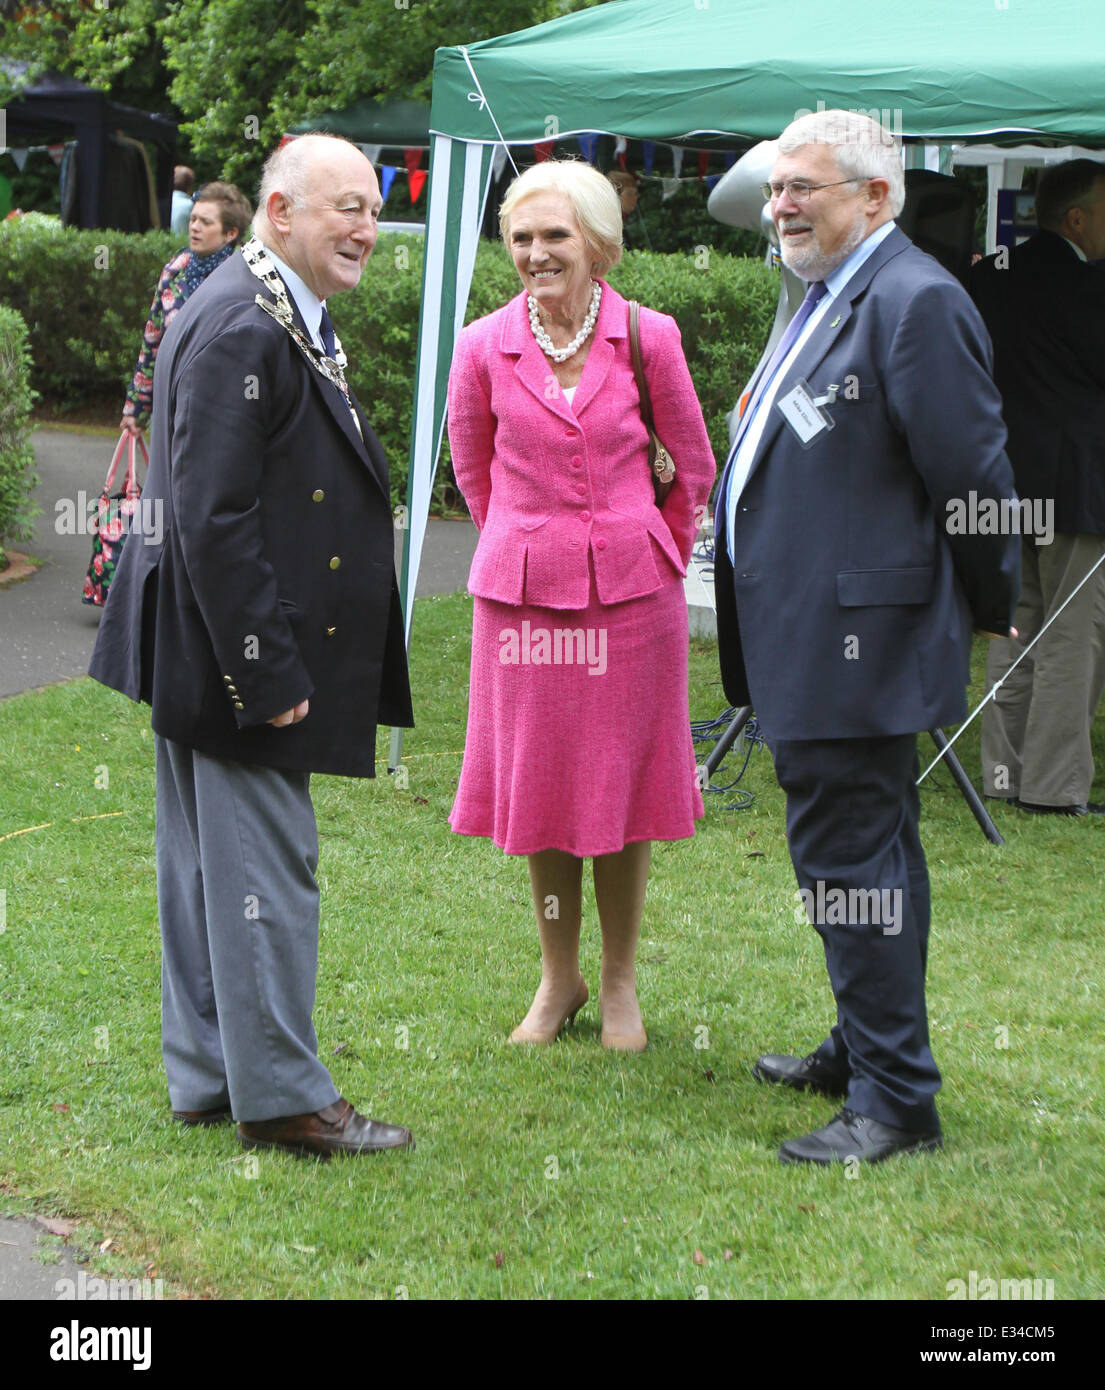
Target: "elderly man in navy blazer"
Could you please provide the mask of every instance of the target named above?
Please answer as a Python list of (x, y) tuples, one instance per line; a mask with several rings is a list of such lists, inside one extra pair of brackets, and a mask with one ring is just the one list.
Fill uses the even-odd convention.
[(377, 723), (410, 725), (411, 706), (394, 559), (387, 460), (348, 386), (325, 300), (356, 285), (374, 245), (381, 198), (373, 166), (354, 145), (334, 138), (310, 135), (279, 150), (265, 165), (253, 237), (192, 296), (164, 337), (155, 384), (150, 467), (139, 532), (132, 532), (110, 591), (91, 665), (94, 678), (152, 706), (157, 782), (157, 876), (162, 947), (162, 1039), (173, 1117), (188, 1125), (237, 1118), (242, 1144), (324, 1157), (412, 1145), (409, 1130), (362, 1117), (341, 1095), (319, 1057), (312, 1019), (318, 948), (317, 832), (309, 788), (311, 772), (372, 777)]
[(787, 798), (787, 834), (802, 908), (822, 937), (838, 1016), (826, 1040), (806, 1057), (767, 1054), (754, 1067), (760, 1081), (841, 1096), (845, 1105), (826, 1126), (781, 1146), (785, 1162), (877, 1161), (900, 1152), (938, 1148), (943, 1140), (934, 1100), (941, 1079), (929, 1045), (925, 995), (930, 889), (919, 833), (916, 733), (963, 718), (972, 630), (1007, 635), (1018, 588), (1018, 538), (962, 533), (946, 524), (968, 498), (1012, 499), (1013, 484), (986, 329), (962, 287), (893, 224), (905, 198), (900, 152), (884, 128), (863, 115), (823, 110), (800, 118), (785, 130), (767, 189), (785, 263), (810, 285), (806, 299), (777, 350), (754, 378), (719, 491), (716, 517), (719, 648), (725, 691), (734, 704), (755, 706)]

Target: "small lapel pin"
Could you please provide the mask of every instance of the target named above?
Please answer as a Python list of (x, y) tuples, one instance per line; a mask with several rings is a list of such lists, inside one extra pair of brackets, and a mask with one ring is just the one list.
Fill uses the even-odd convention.
[(831, 322), (829, 327), (834, 328), (839, 324), (841, 316), (838, 314)]

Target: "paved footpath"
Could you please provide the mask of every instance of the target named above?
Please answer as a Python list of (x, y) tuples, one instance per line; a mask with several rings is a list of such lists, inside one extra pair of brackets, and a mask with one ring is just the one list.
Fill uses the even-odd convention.
[[(40, 483), (35, 496), (41, 511), (34, 540), (15, 547), (43, 561), (41, 569), (30, 579), (0, 587), (0, 698), (86, 674), (101, 611), (81, 601), (82, 582), (91, 556), (92, 539), (87, 530), (88, 503), (97, 500), (116, 439), (101, 434), (40, 429), (32, 437)], [(464, 588), (478, 533), (468, 520), (430, 520), (416, 596), (451, 593)], [(401, 562), (402, 532), (396, 530), (396, 565)]]
[[(97, 499), (116, 439), (100, 433), (39, 429), (32, 437), (40, 482), (35, 497), (40, 508), (34, 540), (15, 547), (43, 561), (40, 569), (27, 579), (0, 587), (0, 699), (86, 674), (101, 611), (81, 602), (82, 583), (91, 555), (91, 536), (87, 531), (88, 501)], [(55, 1250), (56, 1242), (34, 1220), (13, 1217), (0, 1219), (0, 1301), (57, 1299), (59, 1281), (76, 1280), (78, 1271), (67, 1249)], [(452, 593), (464, 587), (478, 535), (469, 521), (430, 521), (416, 595)], [(396, 564), (401, 560), (402, 532), (396, 531)]]

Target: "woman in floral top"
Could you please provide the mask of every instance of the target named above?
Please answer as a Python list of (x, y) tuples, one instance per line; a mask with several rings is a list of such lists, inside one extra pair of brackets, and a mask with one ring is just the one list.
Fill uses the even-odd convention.
[(252, 217), (252, 210), (247, 200), (232, 183), (213, 182), (204, 186), (196, 196), (189, 221), (189, 248), (174, 256), (163, 269), (151, 307), (135, 372), (127, 392), (120, 428), (138, 435), (148, 426), (153, 396), (153, 376), (157, 353), (164, 331), (185, 301), (212, 271), (230, 256), (235, 246), (246, 232)]

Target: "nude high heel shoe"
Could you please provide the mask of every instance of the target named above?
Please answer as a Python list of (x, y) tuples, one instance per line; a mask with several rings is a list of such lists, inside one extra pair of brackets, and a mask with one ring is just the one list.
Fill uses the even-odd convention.
[(554, 1043), (564, 1027), (573, 1025), (578, 1011), (588, 1002), (589, 994), (586, 984), (581, 974), (576, 995), (555, 1029), (551, 1032), (547, 1033), (526, 1029), (520, 1025), (510, 1035), (510, 1042), (514, 1044), (535, 1044), (550, 1045)]
[(630, 1053), (641, 1053), (647, 1049), (647, 1036), (643, 1027), (637, 1032), (630, 1034), (620, 1034), (609, 1031), (603, 1020), (601, 1035), (602, 1046), (606, 1049)]

